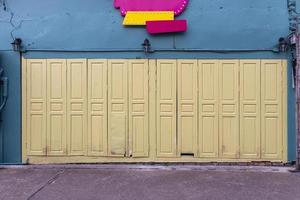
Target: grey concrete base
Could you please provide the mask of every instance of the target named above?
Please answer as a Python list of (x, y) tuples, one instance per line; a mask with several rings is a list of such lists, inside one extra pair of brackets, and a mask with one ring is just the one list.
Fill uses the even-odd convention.
[(1, 168), (12, 169), (103, 169), (118, 170), (122, 169), (139, 170), (180, 170), (178, 171), (187, 170), (193, 170), (204, 171), (208, 170), (217, 171), (237, 171), (260, 172), (288, 172), (296, 168), (289, 166), (290, 167), (284, 166), (263, 166), (265, 165), (259, 166), (246, 166), (232, 165), (234, 166), (226, 165), (208, 165), (186, 164), (151, 164), (153, 165), (145, 164), (64, 164), (52, 165), (46, 164), (48, 165), (0, 165), (0, 170)]
[(134, 165), (55, 165), (51, 166), (35, 165), (33, 166), (10, 166), (0, 169), (0, 199), (10, 200), (35, 199), (63, 200), (68, 199), (81, 200), (85, 199), (97, 200), (178, 200), (235, 200), (233, 199), (241, 200), (278, 200), (300, 200), (300, 174), (287, 172), (292, 168), (282, 167), (269, 167), (207, 166), (156, 166)]

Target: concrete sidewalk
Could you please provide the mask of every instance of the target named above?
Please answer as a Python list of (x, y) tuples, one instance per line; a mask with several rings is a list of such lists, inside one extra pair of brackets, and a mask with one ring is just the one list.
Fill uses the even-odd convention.
[(39, 199), (63, 200), (67, 199), (78, 200), (146, 200), (217, 200), (285, 200), (300, 200), (300, 174), (287, 172), (291, 168), (281, 167), (243, 167), (229, 166), (225, 167), (219, 166), (156, 166), (134, 165), (64, 165), (48, 166), (27, 166), (0, 168), (0, 199), (6, 200)]

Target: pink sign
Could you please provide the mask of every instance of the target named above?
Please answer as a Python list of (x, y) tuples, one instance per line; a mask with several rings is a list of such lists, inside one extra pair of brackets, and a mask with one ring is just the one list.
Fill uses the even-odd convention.
[(146, 23), (147, 27), (147, 31), (151, 34), (169, 33), (182, 32), (186, 31), (187, 29), (187, 21), (185, 20), (167, 20), (163, 21), (147, 21)]
[(119, 8), (123, 17), (124, 16), (126, 15), (127, 11), (174, 11), (175, 16), (179, 15), (183, 12), (187, 5), (189, 0), (114, 0), (114, 4), (115, 8)]

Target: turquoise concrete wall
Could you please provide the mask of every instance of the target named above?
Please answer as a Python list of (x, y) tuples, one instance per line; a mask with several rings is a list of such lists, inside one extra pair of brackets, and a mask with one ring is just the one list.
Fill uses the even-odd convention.
[(91, 0), (87, 1), (77, 0), (46, 0), (42, 1), (38, 0), (28, 0), (24, 1), (16, 0), (0, 0), (6, 2), (6, 8), (7, 12), (3, 11), (3, 5), (0, 12), (1, 28), (0, 37), (2, 42), (0, 48), (5, 49), (10, 49), (11, 34), (22, 37), (27, 48), (36, 49), (60, 49), (69, 50), (73, 49), (78, 50), (101, 49), (125, 49), (140, 48), (141, 43), (145, 37), (149, 37), (154, 48), (158, 49), (167, 48), (191, 48), (214, 49), (254, 49), (273, 48), (279, 37), (288, 33), (288, 21), (287, 4), (285, 0), (211, 0), (191, 0), (187, 10), (180, 18), (188, 20), (189, 29), (187, 33), (182, 34), (158, 36), (150, 37), (143, 28), (136, 27), (126, 28), (122, 27), (122, 18), (118, 10), (115, 10), (112, 5), (113, 0)]
[(5, 162), (3, 160), (3, 132), (4, 134), (3, 130), (0, 130), (0, 163), (1, 163)]
[[(15, 104), (16, 108), (7, 107), (2, 119), (20, 119), (20, 77), (15, 75), (11, 70), (19, 75), (19, 56), (11, 52), (11, 45), (12, 37), (21, 37), (24, 42), (24, 49), (29, 50), (23, 54), (26, 58), (127, 58), (243, 58), (286, 59), (290, 60), (289, 54), (281, 54), (270, 51), (275, 48), (279, 37), (289, 35), (287, 1), (279, 0), (191, 0), (187, 10), (179, 18), (188, 20), (188, 29), (186, 33), (151, 36), (147, 34), (144, 28), (136, 27), (126, 28), (122, 26), (122, 18), (118, 10), (112, 7), (113, 0), (91, 0), (87, 1), (77, 0), (28, 0), (24, 1), (16, 0), (0, 0), (0, 54), (4, 63), (10, 67), (7, 73), (14, 86), (10, 85), (14, 99), (9, 98), (9, 104)], [(6, 121), (1, 122), (3, 129), (2, 134), (5, 139), (4, 146), (5, 162), (20, 161), (20, 121), (18, 120), (15, 127)], [(292, 87), (292, 69), (290, 64), (288, 73), (289, 87), (289, 97), (288, 101), (289, 107), (288, 125), (289, 143), (289, 160), (295, 160), (295, 142), (294, 91)], [(153, 48), (157, 51), (152, 54), (145, 54), (141, 52), (126, 52), (126, 50), (140, 49), (144, 38), (149, 38)], [(192, 52), (193, 49), (220, 50), (259, 50), (255, 52), (216, 53), (212, 51), (204, 52)], [(125, 52), (102, 52), (120, 50)]]
[(8, 95), (9, 93), (9, 98), (5, 107), (3, 111), (0, 115), (0, 133), (2, 136), (3, 145), (2, 146), (2, 162), (7, 163), (16, 163), (20, 162), (21, 150), (21, 100), (20, 96), (21, 92), (20, 85), (20, 61), (18, 53), (6, 51), (7, 52), (0, 51), (0, 66), (4, 68), (4, 76), (7, 76), (9, 79), (9, 88)]

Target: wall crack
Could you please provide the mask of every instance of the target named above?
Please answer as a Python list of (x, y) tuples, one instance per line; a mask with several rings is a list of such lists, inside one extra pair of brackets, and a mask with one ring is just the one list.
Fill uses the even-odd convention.
[[(10, 30), (10, 35), (13, 41), (16, 37), (14, 36), (14, 32), (20, 29), (21, 29), (22, 26), (24, 22), (31, 21), (33, 20), (27, 19), (21, 20), (20, 19), (18, 23), (15, 22), (15, 16), (16, 16), (14, 12), (12, 11), (8, 5), (7, 0), (0, 0), (0, 9), (1, 7), (3, 11), (9, 13), (10, 17), (9, 16), (9, 20), (0, 20), (0, 23), (5, 23), (10, 24), (10, 25), (12, 28), (11, 32)], [(0, 11), (1, 13), (1, 9)]]

